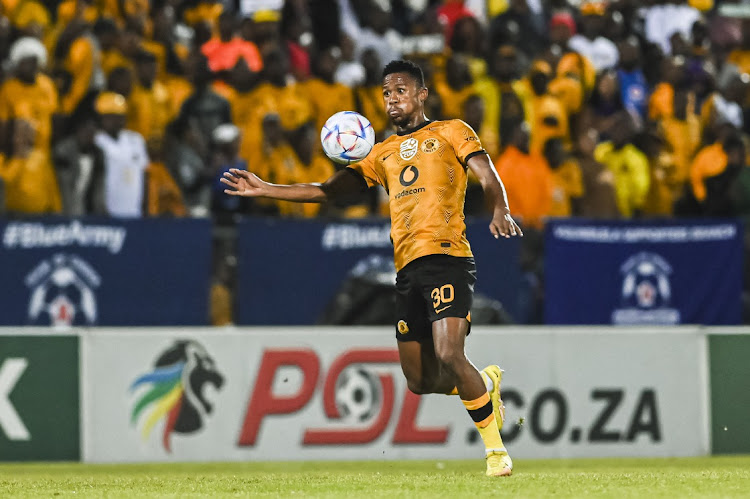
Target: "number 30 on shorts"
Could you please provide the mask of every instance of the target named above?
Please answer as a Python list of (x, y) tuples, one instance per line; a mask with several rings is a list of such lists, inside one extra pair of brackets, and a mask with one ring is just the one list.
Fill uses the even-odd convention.
[(453, 302), (454, 298), (454, 288), (452, 284), (447, 284), (438, 288), (434, 288), (431, 293), (431, 296), (433, 300), (433, 306), (437, 309), (441, 304)]

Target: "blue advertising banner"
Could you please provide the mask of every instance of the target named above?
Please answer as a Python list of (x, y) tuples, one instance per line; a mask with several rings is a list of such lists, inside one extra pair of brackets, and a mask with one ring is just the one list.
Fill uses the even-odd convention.
[[(328, 221), (314, 220), (246, 219), (238, 225), (238, 276), (237, 323), (245, 325), (304, 325), (317, 323), (349, 273), (359, 264), (376, 254), (389, 262), (393, 257), (393, 250), (390, 240), (390, 222), (386, 220)], [(502, 303), (511, 316), (516, 316), (520, 305), (518, 289), (521, 282), (519, 263), (519, 243), (518, 238), (497, 240), (492, 237), (488, 228), (489, 220), (467, 221), (467, 234), (477, 263), (478, 279), (475, 290)]]
[(89, 325), (112, 326), (147, 325), (205, 325), (208, 321), (208, 295), (211, 266), (211, 223), (205, 220), (171, 219), (119, 220), (111, 219), (91, 219), (71, 220), (62, 218), (21, 221), (0, 221), (0, 325)]
[(546, 228), (545, 240), (545, 322), (549, 324), (605, 324), (628, 325), (640, 324), (663, 325), (686, 324), (729, 325), (741, 323), (742, 261), (742, 228), (736, 221), (707, 221), (601, 222), (573, 220), (550, 222)]

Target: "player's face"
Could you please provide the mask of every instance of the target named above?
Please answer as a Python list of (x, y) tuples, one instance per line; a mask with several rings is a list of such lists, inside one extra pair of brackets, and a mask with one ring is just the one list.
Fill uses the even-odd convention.
[(393, 73), (385, 76), (383, 82), (383, 93), (384, 105), (386, 112), (393, 123), (398, 127), (408, 126), (415, 116), (420, 118), (424, 113), (424, 102), (427, 97), (427, 89), (418, 85), (415, 78), (407, 73)]

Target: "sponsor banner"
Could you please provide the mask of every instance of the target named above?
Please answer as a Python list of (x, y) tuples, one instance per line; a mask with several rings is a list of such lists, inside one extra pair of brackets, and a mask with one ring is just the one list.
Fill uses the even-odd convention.
[(573, 220), (551, 222), (546, 229), (545, 260), (545, 322), (551, 324), (675, 325), (680, 324), (731, 325), (741, 323), (742, 273), (736, 270), (742, 268), (742, 228), (735, 221), (687, 222), (664, 221), (654, 222), (602, 222)]
[(49, 219), (29, 221), (0, 221), (0, 312), (0, 324), (9, 325), (71, 326), (114, 325), (205, 325), (208, 320), (207, 304), (210, 273), (211, 230), (209, 221), (149, 219), (145, 220), (85, 220)]
[[(390, 263), (394, 257), (390, 237), (390, 223), (386, 220), (330, 222), (313, 220), (245, 219), (238, 225), (238, 300), (237, 323), (245, 325), (307, 325), (317, 323), (350, 273), (356, 272), (358, 267), (374, 257)], [(467, 221), (467, 233), (477, 265), (478, 273), (477, 292), (500, 301), (512, 317), (519, 317), (521, 304), (518, 290), (521, 285), (521, 276), (519, 262), (519, 242), (516, 238), (497, 241), (491, 235), (488, 228), (489, 220)]]
[(80, 460), (79, 381), (79, 338), (75, 336), (10, 336), (0, 335), (0, 461), (19, 461)]
[[(391, 328), (319, 328), (141, 330), (124, 332), (106, 329), (84, 334), (84, 460), (92, 462), (151, 461), (483, 458), (483, 444), (458, 397), (441, 395), (416, 396), (407, 390)], [(695, 387), (705, 386), (705, 340), (696, 330), (563, 330), (476, 327), (468, 340), (468, 355), (479, 366), (498, 362), (506, 371), (503, 384), (507, 418), (503, 431), (505, 442), (515, 458), (619, 456), (701, 456), (708, 452), (706, 393)]]
[(727, 329), (710, 330), (708, 338), (710, 353), (711, 421), (712, 453), (717, 454), (740, 453), (750, 453), (750, 391), (749, 387), (750, 373), (750, 334), (746, 329), (729, 334)]

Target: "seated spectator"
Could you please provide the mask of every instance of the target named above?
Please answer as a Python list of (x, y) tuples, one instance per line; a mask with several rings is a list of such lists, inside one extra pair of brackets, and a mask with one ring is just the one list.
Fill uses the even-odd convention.
[(697, 155), (691, 166), (690, 173), (690, 183), (693, 195), (699, 204), (702, 216), (734, 216), (734, 209), (730, 195), (734, 182), (746, 164), (745, 156), (746, 152), (745, 144), (737, 133), (731, 133), (722, 141), (703, 148)]
[(599, 1), (589, 1), (581, 4), (581, 32), (571, 37), (568, 43), (569, 48), (590, 60), (597, 72), (617, 66), (619, 56), (617, 48), (614, 42), (606, 37), (605, 29), (606, 25), (606, 3)]
[(101, 64), (101, 68), (106, 78), (113, 70), (118, 67), (130, 67), (132, 70), (132, 62), (124, 55), (120, 49), (120, 29), (112, 19), (104, 17), (97, 20), (92, 29), (93, 34), (98, 42), (100, 50)]
[(365, 70), (365, 78), (363, 83), (354, 89), (354, 94), (357, 111), (368, 119), (371, 123), (376, 136), (376, 140), (380, 141), (384, 139), (384, 134), (390, 123), (383, 106), (382, 85), (382, 65), (377, 52), (373, 49), (368, 49), (363, 52), (361, 58), (362, 64)]
[(668, 148), (663, 139), (656, 130), (649, 130), (635, 137), (634, 143), (648, 158), (650, 169), (650, 186), (643, 209), (643, 214), (647, 216), (654, 216), (663, 217), (672, 215), (674, 202), (681, 193), (683, 185), (676, 180), (676, 168), (674, 162), (674, 156)]
[(334, 82), (334, 76), (340, 61), (340, 50), (336, 47), (332, 47), (319, 53), (313, 62), (314, 77), (299, 84), (301, 89), (311, 104), (316, 128), (321, 130), (327, 119), (337, 112), (355, 109), (352, 89), (343, 84)]
[(462, 117), (464, 104), (467, 98), (475, 93), (472, 77), (466, 57), (459, 55), (452, 55), (446, 62), (445, 71), (436, 74), (434, 89), (439, 95), (443, 104), (442, 107), (442, 115), (443, 119), (459, 119)]
[(564, 142), (559, 138), (551, 138), (545, 144), (543, 150), (544, 157), (551, 171), (553, 188), (551, 205), (549, 213), (549, 217), (571, 217), (574, 213), (573, 206), (584, 194), (581, 170), (574, 158), (566, 151)]
[(208, 157), (209, 145), (206, 139), (200, 132), (194, 119), (183, 122), (175, 122), (171, 125), (170, 136), (172, 140), (166, 162), (168, 168), (181, 191), (189, 216), (194, 217), (206, 217), (210, 216), (212, 179), (204, 158)]
[(632, 118), (624, 113), (613, 125), (608, 132), (611, 140), (598, 145), (595, 150), (595, 159), (605, 165), (613, 174), (618, 207), (621, 214), (627, 218), (639, 215), (643, 208), (650, 185), (650, 174), (648, 160), (644, 153), (637, 149), (631, 142), (634, 137)]
[(614, 174), (604, 165), (595, 159), (595, 150), (598, 139), (598, 133), (593, 128), (580, 134), (577, 143), (576, 159), (580, 167), (583, 181), (583, 195), (578, 204), (578, 215), (588, 218), (615, 219), (620, 217), (614, 181)]
[(61, 195), (62, 205), (62, 212), (65, 216), (76, 217), (88, 215), (107, 215), (107, 210), (105, 200), (105, 168), (103, 152), (96, 144), (94, 140), (97, 129), (96, 116), (82, 114), (75, 115), (71, 121), (73, 125), (73, 132), (57, 144), (53, 151), (53, 160)]
[(522, 123), (515, 128), (504, 151), (495, 161), (496, 168), (506, 187), (509, 207), (524, 226), (539, 228), (543, 225), (543, 219), (549, 216), (552, 205), (553, 182), (551, 173), (545, 159), (539, 154), (530, 152), (530, 136), (528, 124)]
[(193, 92), (183, 103), (177, 121), (181, 122), (183, 126), (187, 126), (183, 123), (193, 120), (203, 136), (208, 138), (219, 125), (231, 123), (231, 108), (229, 102), (213, 90), (210, 85), (212, 76), (206, 57), (201, 54), (192, 54), (189, 61), (191, 81), (194, 88)]
[(257, 47), (253, 42), (243, 39), (237, 35), (238, 26), (234, 12), (223, 12), (218, 19), (218, 34), (202, 45), (201, 51), (206, 57), (209, 69), (214, 73), (229, 72), (241, 57), (247, 64), (250, 70), (256, 73), (262, 70), (263, 62)]
[(153, 217), (164, 216), (183, 217), (187, 212), (180, 189), (166, 167), (164, 162), (163, 145), (160, 138), (153, 137), (147, 142), (148, 154), (151, 160), (146, 172), (147, 186), (147, 215)]
[[(292, 181), (298, 183), (322, 183), (334, 174), (335, 170), (331, 161), (319, 151), (319, 132), (311, 122), (298, 129), (294, 135), (293, 146), (298, 159), (297, 168)], [(297, 207), (298, 215), (307, 218), (313, 218), (319, 214), (323, 206), (317, 203), (299, 203)], [(279, 183), (288, 183), (285, 179)]]
[(484, 121), (482, 128), (485, 134), (494, 136), (493, 142), (499, 142), (498, 149), (502, 148), (504, 140), (511, 135), (513, 129), (525, 119), (525, 106), (522, 99), (529, 91), (525, 81), (519, 80), (519, 62), (517, 49), (510, 45), (502, 45), (496, 49), (492, 60), (490, 77), (480, 79), (475, 84), (476, 93), (481, 96), (484, 106)]
[(642, 60), (639, 41), (635, 36), (631, 36), (620, 43), (618, 47), (619, 53), (619, 62), (617, 72), (617, 76), (620, 88), (621, 99), (627, 111), (634, 116), (638, 116), (642, 119), (646, 117), (648, 92), (649, 92), (648, 84), (642, 69), (641, 62)]
[(530, 59), (536, 56), (543, 50), (546, 40), (544, 15), (538, 11), (541, 5), (537, 4), (537, 11), (531, 9), (530, 3), (526, 0), (509, 0), (507, 10), (492, 20), (489, 27), (489, 39), (491, 51), (502, 45), (507, 44), (514, 45)]
[(299, 84), (288, 82), (289, 62), (283, 51), (277, 49), (266, 54), (263, 75), (263, 80), (253, 91), (253, 102), (252, 107), (255, 111), (254, 118), (260, 126), (265, 116), (270, 113), (277, 113), (280, 119), (283, 129), (287, 131), (294, 130), (311, 119), (315, 119), (314, 110), (307, 94)]
[(607, 130), (611, 128), (614, 121), (618, 119), (625, 110), (623, 103), (616, 72), (612, 70), (606, 70), (599, 73), (595, 87), (585, 111), (581, 115), (580, 126), (584, 129), (594, 128), (598, 131), (600, 135), (606, 135)]
[(136, 132), (125, 129), (127, 110), (127, 104), (124, 96), (111, 92), (103, 92), (95, 100), (95, 110), (99, 117), (100, 130), (95, 136), (95, 143), (104, 152), (106, 201), (107, 211), (112, 217), (129, 218), (141, 217), (144, 213), (145, 177), (144, 173), (149, 164), (145, 141), (141, 135)]
[(22, 215), (31, 214), (45, 214), (60, 213), (61, 209), (60, 195), (54, 172), (49, 160), (49, 153), (36, 146), (35, 132), (32, 123), (21, 119), (13, 121), (11, 126), (12, 142), (9, 153), (0, 159), (0, 175), (5, 185), (5, 209), (9, 212)]
[(364, 65), (355, 57), (355, 43), (349, 36), (341, 35), (341, 58), (340, 63), (334, 75), (334, 81), (345, 85), (351, 88), (361, 85), (365, 82), (366, 72)]
[(531, 127), (531, 151), (541, 155), (543, 145), (550, 137), (561, 137), (566, 143), (570, 140), (569, 135), (569, 123), (566, 108), (559, 98), (549, 93), (549, 84), (553, 75), (551, 67), (546, 61), (537, 60), (533, 63), (525, 84), (526, 88), (524, 98), (525, 116)]
[(161, 82), (156, 79), (157, 71), (157, 63), (156, 58), (150, 51), (140, 51), (135, 60), (135, 83), (130, 94), (127, 98), (128, 105), (127, 128), (141, 134), (147, 142), (154, 140), (162, 142), (171, 113), (170, 106), (170, 100), (167, 89)]
[(213, 147), (211, 170), (212, 202), (212, 212), (220, 223), (230, 223), (232, 215), (237, 214), (244, 210), (249, 200), (234, 196), (229, 196), (224, 193), (225, 187), (220, 181), (224, 174), (232, 169), (248, 170), (248, 163), (239, 156), (241, 136), (240, 129), (231, 123), (227, 123), (216, 128), (211, 136)]
[[(479, 137), (483, 147), (490, 157), (496, 157), (499, 153), (498, 134), (484, 128), (484, 118), (485, 112), (484, 103), (481, 97), (476, 94), (472, 94), (464, 102), (461, 119), (469, 125), (476, 133)], [(474, 177), (471, 173), (469, 176), (470, 180)]]
[(51, 79), (40, 71), (47, 65), (47, 53), (45, 48), (38, 40), (31, 38), (21, 38), (15, 42), (11, 48), (9, 59), (14, 74), (0, 86), (0, 137), (7, 137), (4, 130), (10, 120), (20, 119), (29, 122), (35, 132), (36, 141), (34, 148), (50, 153), (53, 124), (53, 115), (57, 112), (58, 102), (58, 96), (57, 91)]

